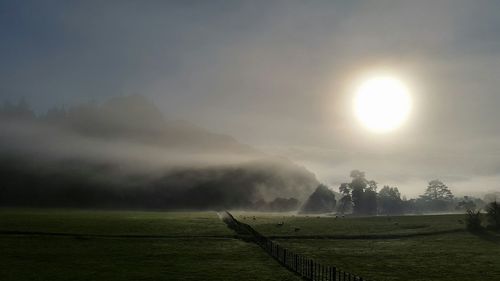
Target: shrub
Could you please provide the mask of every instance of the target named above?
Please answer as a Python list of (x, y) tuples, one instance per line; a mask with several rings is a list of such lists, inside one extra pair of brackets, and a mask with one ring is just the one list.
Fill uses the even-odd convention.
[(490, 203), (489, 203), (486, 208), (487, 213), (487, 217), (489, 224), (488, 226), (494, 229), (500, 229), (500, 204), (495, 201)]
[(481, 214), (479, 210), (469, 209), (467, 210), (466, 219), (466, 228), (470, 231), (478, 231), (482, 229), (481, 220)]

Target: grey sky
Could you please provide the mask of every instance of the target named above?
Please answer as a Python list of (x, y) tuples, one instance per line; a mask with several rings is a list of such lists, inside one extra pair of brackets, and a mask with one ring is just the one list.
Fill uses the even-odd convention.
[[(359, 168), (381, 184), (398, 185), (409, 197), (422, 193), (428, 180), (438, 177), (444, 180), (458, 193), (500, 190), (500, 142), (498, 76), (500, 67), (500, 2), (491, 1), (146, 1), (0, 1), (0, 98), (15, 100), (23, 96), (39, 111), (58, 105), (66, 105), (89, 100), (101, 100), (111, 96), (138, 93), (152, 98), (168, 118), (187, 120), (211, 130), (227, 134), (267, 152), (286, 156), (315, 172), (320, 180), (333, 185), (346, 180), (350, 169)], [(408, 81), (415, 104), (409, 121), (397, 131), (383, 135), (375, 135), (363, 129), (353, 117), (351, 85), (363, 72), (388, 68)]]

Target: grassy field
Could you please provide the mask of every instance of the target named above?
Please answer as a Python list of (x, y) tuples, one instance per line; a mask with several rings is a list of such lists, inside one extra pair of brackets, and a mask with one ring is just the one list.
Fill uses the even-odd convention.
[[(255, 245), (236, 239), (235, 234), (222, 223), (215, 212), (160, 212), (2, 209), (0, 213), (0, 280), (12, 281), (25, 280), (206, 280), (301, 280), (277, 263)], [(500, 236), (492, 232), (475, 236), (465, 231), (463, 223), (464, 215), (405, 216), (396, 217), (344, 218), (275, 214), (234, 212), (236, 218), (251, 225), (280, 244), (296, 252), (313, 258), (322, 263), (335, 266), (373, 280), (421, 280), (431, 281), (500, 280)]]
[(86, 234), (95, 235), (139, 235), (162, 236), (231, 236), (235, 234), (218, 218), (215, 212), (149, 212), (127, 211), (95, 211), (73, 210), (17, 210), (8, 209), (0, 211), (0, 231), (37, 232)]
[[(348, 217), (344, 218), (340, 217), (336, 218), (331, 216), (312, 216), (282, 215), (275, 213), (241, 213), (235, 212), (236, 219), (251, 225), (259, 232), (267, 236), (289, 236), (293, 237), (300, 236), (329, 236), (350, 237), (364, 235), (372, 235), (376, 237), (419, 234), (424, 233), (444, 232), (464, 229), (463, 221), (465, 215), (443, 215), (421, 216), (365, 217)], [(278, 226), (279, 222), (283, 222), (283, 226)]]
[[(322, 263), (336, 266), (344, 270), (375, 280), (419, 280), (433, 281), (444, 280), (448, 281), (473, 280), (500, 280), (500, 235), (491, 232), (480, 235), (471, 234), (465, 231), (464, 226), (460, 221), (464, 219), (464, 215), (405, 216), (397, 217), (343, 218), (308, 216), (286, 216), (274, 214), (237, 213), (237, 218), (251, 225), (263, 234), (275, 237), (275, 241), (296, 252), (313, 258)], [(284, 222), (283, 226), (278, 226), (279, 222)], [(297, 232), (294, 228), (301, 228)]]
[(33, 280), (227, 280), (299, 280), (296, 276), (284, 269), (255, 245), (232, 238), (234, 234), (223, 224), (213, 212), (174, 213), (152, 212), (115, 212), (60, 210), (1, 210), (0, 216), (0, 281)]

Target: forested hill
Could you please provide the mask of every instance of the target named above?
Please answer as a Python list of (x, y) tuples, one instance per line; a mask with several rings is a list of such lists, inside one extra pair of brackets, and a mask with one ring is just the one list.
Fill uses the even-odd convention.
[(278, 197), (294, 197), (303, 200), (318, 183), (313, 174), (288, 160), (269, 156), (226, 135), (216, 134), (186, 122), (167, 120), (152, 102), (141, 96), (116, 97), (100, 104), (86, 104), (63, 109), (54, 109), (36, 116), (25, 102), (15, 104), (5, 103), (0, 110), (0, 171), (3, 180), (0, 190), (0, 205), (88, 207), (153, 208), (167, 209), (176, 208), (204, 209), (215, 208), (252, 208), (255, 202), (270, 201)]

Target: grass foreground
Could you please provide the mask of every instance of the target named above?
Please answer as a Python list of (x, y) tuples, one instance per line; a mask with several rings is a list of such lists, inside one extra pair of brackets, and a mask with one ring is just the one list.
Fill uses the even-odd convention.
[(190, 280), (267, 280), (301, 280), (282, 267), (254, 244), (241, 241), (233, 237), (234, 233), (223, 224), (214, 212), (115, 212), (60, 210), (2, 210), (0, 216), (0, 281), (34, 280)]
[[(215, 212), (163, 212), (2, 209), (0, 213), (0, 280), (12, 281), (25, 280), (236, 280), (302, 280), (281, 266), (254, 244), (242, 241), (220, 220)], [(236, 219), (251, 225), (258, 231), (291, 250), (328, 265), (333, 265), (371, 280), (418, 280), (423, 281), (500, 280), (500, 235), (495, 233), (472, 234), (464, 230), (463, 215), (452, 215), (346, 218), (327, 216), (299, 216), (291, 214), (276, 214), (235, 212)]]
[(380, 217), (356, 217), (306, 216), (247, 213), (238, 213), (237, 218), (247, 223), (266, 236), (273, 237), (276, 242), (295, 252), (312, 258), (324, 264), (333, 265), (371, 280), (382, 280), (401, 281), (412, 280), (425, 281), (500, 280), (500, 234), (491, 232), (473, 234), (466, 231), (463, 222), (465, 215), (435, 215)]

